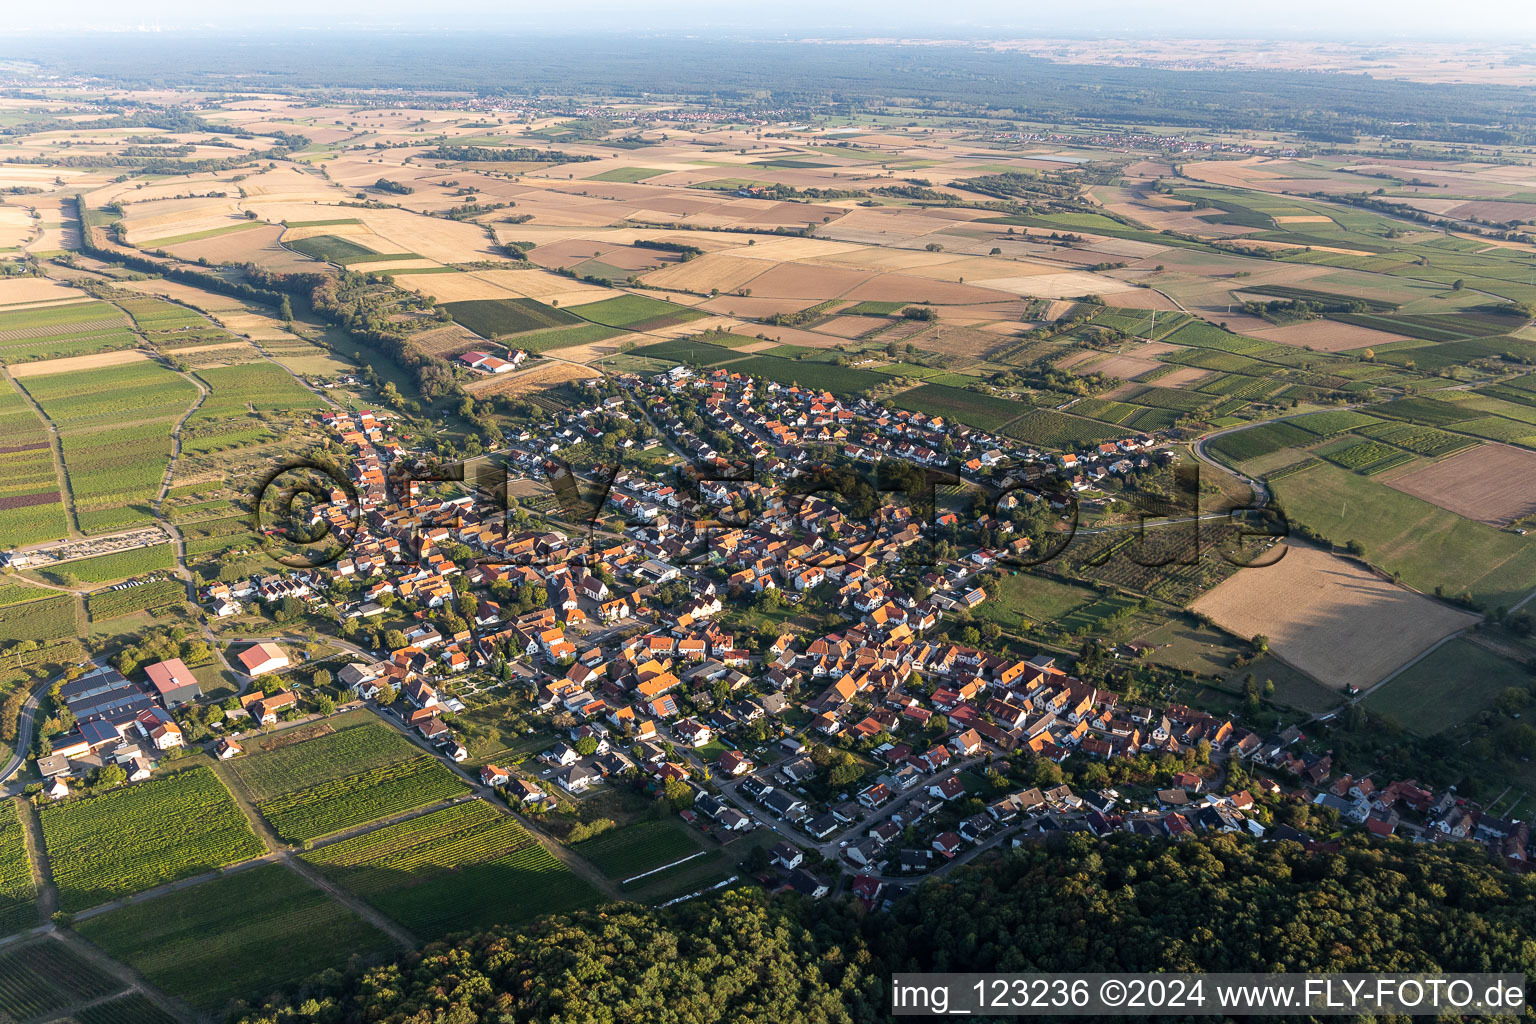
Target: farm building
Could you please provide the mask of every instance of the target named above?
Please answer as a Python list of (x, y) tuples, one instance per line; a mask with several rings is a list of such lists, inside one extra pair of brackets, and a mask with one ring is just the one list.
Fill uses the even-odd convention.
[(149, 682), (166, 708), (174, 708), (191, 702), (201, 697), (201, 689), (195, 677), (180, 659), (176, 658), (158, 662), (147, 667), (146, 672)]
[(281, 648), (272, 643), (257, 643), (240, 654), (239, 659), (248, 674), (254, 677), (283, 669), (290, 665), (289, 658)]
[(512, 359), (508, 360), (487, 353), (476, 351), (468, 351), (459, 356), (459, 361), (473, 368), (494, 374), (504, 373), (513, 369), (523, 360), (524, 354), (520, 351), (513, 354)]

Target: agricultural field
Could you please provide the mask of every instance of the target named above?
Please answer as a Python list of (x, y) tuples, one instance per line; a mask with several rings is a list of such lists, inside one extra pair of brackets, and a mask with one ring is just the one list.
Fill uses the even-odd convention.
[(620, 297), (569, 308), (569, 312), (591, 322), (611, 327), (642, 331), (672, 326), (705, 317), (704, 313), (686, 307), (640, 295), (625, 295)]
[(420, 258), (415, 253), (383, 253), (375, 251), (343, 237), (332, 235), (315, 235), (303, 239), (285, 240), (283, 244), (288, 248), (315, 259), (345, 267), (360, 264)]
[(78, 635), (77, 600), (69, 595), (55, 594), (41, 599), (12, 604), (0, 608), (0, 635), (11, 641), (26, 640), (45, 642)]
[(174, 564), (173, 545), (166, 543), (131, 549), (62, 563), (39, 570), (40, 575), (56, 583), (64, 583), (67, 578), (86, 583), (106, 583), (142, 575), (159, 570), (169, 570)]
[(961, 422), (979, 429), (994, 432), (1021, 413), (1019, 402), (940, 384), (924, 384), (896, 396), (892, 401), (894, 406)]
[(132, 966), (153, 984), (205, 1013), (220, 1011), (233, 999), (256, 998), (327, 968), (343, 966), (352, 956), (365, 958), (394, 949), (391, 939), (289, 868), (278, 864), (263, 864), (146, 902), (129, 905), (78, 923), (79, 933), (114, 957)]
[(323, 873), (424, 939), (496, 923), (520, 921), (538, 915), (575, 909), (595, 902), (600, 896), (589, 884), (560, 864), (516, 819), (481, 800), (471, 800), (394, 824), (304, 855)]
[(456, 322), (485, 338), (492, 338), (578, 324), (582, 322), (581, 317), (538, 301), (526, 299), (488, 299), (449, 303), (444, 306)]
[(1477, 617), (1432, 600), (1386, 580), (1357, 563), (1303, 543), (1286, 542), (1284, 555), (1272, 564), (1241, 569), (1233, 577), (1193, 603), (1191, 609), (1240, 637), (1267, 636), (1272, 653), (1330, 688), (1369, 687), (1443, 637), (1472, 625)]
[(44, 806), (40, 811), (44, 841), (63, 910), (80, 910), (170, 882), (262, 855), (266, 849), (226, 789), (211, 769), (196, 767), (92, 796)]
[(46, 938), (0, 953), (0, 1015), (13, 1020), (43, 1019), (72, 1004), (96, 1000), (122, 990), (124, 985), (60, 939)]
[(94, 623), (133, 614), (142, 611), (165, 608), (183, 604), (187, 597), (187, 585), (178, 579), (164, 578), (140, 585), (121, 589), (108, 589), (91, 593), (86, 600), (87, 612)]
[(1521, 537), (1462, 517), (1370, 478), (1318, 461), (1300, 471), (1270, 480), (1278, 503), (1292, 523), (1301, 523), (1341, 545), (1353, 539), (1364, 546), (1366, 560), (1390, 572), (1398, 572), (1406, 585), (1428, 594), (1439, 588), (1450, 597), (1466, 591), (1486, 607), (1511, 606), (1531, 592), (1536, 575), (1536, 544), (1528, 537)]
[(5, 380), (0, 388), (0, 549), (66, 537), (70, 527), (63, 500), (48, 431), (12, 380)]
[(1054, 450), (1076, 450), (1108, 441), (1122, 439), (1126, 436), (1126, 430), (1047, 409), (1033, 409), (1002, 427), (1001, 433), (1026, 443)]
[(81, 1024), (177, 1024), (177, 1018), (164, 1011), (145, 995), (135, 992), (101, 1003), (94, 1004), (77, 1012), (73, 1017)]
[(1422, 736), (1435, 735), (1468, 721), (1487, 708), (1518, 676), (1518, 667), (1505, 658), (1467, 638), (1457, 638), (1441, 646), (1370, 694), (1365, 701), (1366, 708), (1410, 732)]
[(466, 786), (432, 754), (421, 754), (413, 758), (339, 778), (259, 802), (258, 810), (284, 842), (301, 843), (465, 793)]
[(574, 844), (570, 847), (609, 877), (619, 881), (699, 852), (699, 848), (683, 830), (668, 822), (646, 820), (607, 830), (592, 838)]
[[(140, 360), (131, 363), (26, 377), (20, 382), (60, 432), (64, 461), (80, 527), (84, 532), (101, 532), (128, 527), (149, 518), (148, 502), (157, 495), (172, 448), (169, 428), (195, 401), (199, 392), (191, 382), (152, 361)], [(30, 369), (46, 368), (49, 364), (35, 364)]]
[[(314, 726), (305, 726), (251, 742), (246, 756), (228, 763), (228, 768), (253, 800), (259, 802), (324, 783), (346, 778), (362, 770), (394, 764), (417, 756), (421, 750), (394, 729), (367, 716), (343, 727), (311, 737)], [(319, 728), (330, 730), (333, 726), (321, 724)], [(271, 745), (263, 750), (262, 743)]]
[(30, 860), (27, 852), (24, 832), (15, 802), (4, 798), (0, 803), (0, 936), (8, 935), (38, 924), (38, 915)]
[(1474, 521), (1497, 527), (1506, 526), (1518, 519), (1536, 514), (1536, 453), (1496, 444), (1484, 444), (1391, 479), (1388, 486)]

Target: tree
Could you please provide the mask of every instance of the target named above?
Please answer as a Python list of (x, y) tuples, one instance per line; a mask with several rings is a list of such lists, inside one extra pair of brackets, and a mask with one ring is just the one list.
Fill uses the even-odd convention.
[(674, 778), (668, 778), (664, 784), (663, 791), (663, 796), (673, 810), (683, 810), (692, 807), (696, 794), (692, 787), (682, 780)]
[(586, 735), (577, 740), (574, 746), (576, 753), (582, 756), (590, 756), (596, 753), (598, 745), (598, 741), (594, 736)]
[(322, 688), (330, 686), (333, 680), (332, 674), (329, 670), (321, 668), (315, 672), (312, 681), (315, 687)]
[(108, 789), (123, 785), (127, 782), (127, 773), (123, 767), (114, 763), (102, 767), (96, 775), (95, 784), (97, 788)]
[(859, 780), (864, 774), (864, 767), (850, 757), (850, 759), (833, 767), (828, 776), (828, 781), (831, 786), (841, 788), (849, 785)]
[(318, 694), (313, 698), (313, 702), (318, 713), (322, 715), (330, 715), (334, 713), (336, 709), (336, 704), (333, 698), (326, 694)]
[(941, 713), (931, 715), (927, 723), (927, 729), (930, 734), (938, 735), (947, 732), (949, 728), (949, 722), (947, 716)]
[(388, 706), (393, 704), (397, 699), (397, 694), (393, 686), (386, 685), (379, 688), (376, 697), (376, 701), (381, 706)]

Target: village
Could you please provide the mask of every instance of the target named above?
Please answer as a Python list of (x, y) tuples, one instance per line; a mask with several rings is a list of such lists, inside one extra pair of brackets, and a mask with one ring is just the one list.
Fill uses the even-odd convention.
[[(425, 480), (385, 414), (326, 412), (323, 423), (347, 450), (350, 497), (339, 486), (312, 517), (355, 533), (335, 564), (213, 584), (201, 594), (212, 620), (288, 601), (333, 608), (346, 646), (364, 655), (339, 670), (337, 682), (455, 765), (470, 756), (450, 723), (465, 707), (458, 690), (524, 692), (549, 744), (536, 758), (479, 765), (479, 778), (520, 812), (538, 813), (612, 785), (665, 795), (684, 820), (727, 845), (762, 828), (775, 834), (761, 878), (818, 897), (843, 884), (873, 907), (917, 879), (993, 849), (1077, 832), (1181, 838), (1208, 831), (1329, 848), (1340, 829), (1426, 841), (1477, 841), (1515, 871), (1526, 865), (1529, 825), (1482, 814), (1475, 803), (1404, 780), (1336, 775), (1327, 752), (1308, 752), (1301, 728), (1272, 735), (1188, 706), (1126, 706), (1115, 692), (1078, 680), (1048, 653), (1027, 657), (991, 653), (945, 632), (945, 619), (983, 604), (1001, 560), (1030, 554), (1027, 513), (1034, 507), (1053, 520), (1068, 495), (1166, 459), (1167, 448), (1145, 435), (1052, 457), (941, 419), (800, 389), (678, 369), (653, 379), (623, 378), (616, 393), (593, 393), (581, 407), (508, 435), (508, 472), (536, 480), (556, 456), (626, 420), (702, 471), (694, 482), (666, 471), (615, 471), (604, 508), (561, 526)], [(102, 666), (64, 684), (58, 695), (79, 724), (38, 762), (51, 796), (68, 795), (68, 782), (114, 763), (139, 780), (184, 743), (175, 715), (200, 695), (186, 666), (173, 659), (147, 665), (143, 684)], [(890, 502), (857, 538), (836, 501), (763, 482), (792, 481), (831, 450), (850, 462), (959, 463), (965, 479), (1001, 483), (1005, 499), (958, 531), (959, 515), (935, 509), (928, 528), (908, 503)], [(241, 754), (240, 734), (305, 717), (301, 694), (262, 691), (259, 680), (292, 664), (281, 644), (255, 641), (236, 655), (247, 682), (208, 749), (222, 760)], [(961, 544), (943, 557), (911, 558), (934, 528), (994, 545)], [(721, 624), (742, 607), (754, 613), (753, 631)], [(836, 624), (818, 635), (789, 624), (816, 620)], [(729, 478), (745, 459), (756, 478)]]

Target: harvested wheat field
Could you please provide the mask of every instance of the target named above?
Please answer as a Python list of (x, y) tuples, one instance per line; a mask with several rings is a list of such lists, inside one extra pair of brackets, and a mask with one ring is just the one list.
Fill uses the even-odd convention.
[(718, 289), (722, 292), (734, 292), (755, 279), (775, 269), (775, 265), (756, 259), (750, 259), (726, 253), (716, 253), (703, 256), (684, 263), (677, 263), (647, 275), (644, 280), (646, 284), (655, 287), (703, 293)]
[(1371, 686), (1449, 634), (1472, 625), (1478, 617), (1441, 604), (1425, 596), (1385, 580), (1359, 564), (1294, 540), (1283, 543), (1284, 556), (1269, 566), (1244, 568), (1189, 607), (1240, 637), (1267, 636), (1273, 654), (1332, 689)]
[(888, 318), (858, 315), (845, 315), (834, 317), (814, 329), (818, 332), (839, 338), (850, 339), (857, 338), (873, 330), (891, 326), (892, 321)]
[(724, 294), (699, 304), (698, 308), (713, 312), (751, 318), (768, 318), (778, 314), (792, 314), (816, 304), (810, 300), (777, 298), (747, 297)]
[(1130, 380), (1139, 375), (1150, 371), (1164, 365), (1155, 361), (1126, 355), (1114, 355), (1080, 369), (1094, 373), (1098, 373), (1124, 380)]
[(9, 307), (25, 304), (87, 299), (88, 295), (78, 289), (60, 284), (43, 278), (17, 277), (0, 281), (0, 306)]
[(33, 236), (36, 223), (29, 210), (16, 206), (8, 206), (0, 205), (0, 247), (18, 247), (30, 240)]
[(898, 274), (882, 274), (847, 291), (842, 297), (858, 301), (893, 301), (927, 303), (943, 305), (973, 305), (1007, 300), (1013, 296), (1007, 291), (973, 285)]
[(1155, 384), (1160, 387), (1170, 388), (1179, 387), (1197, 382), (1211, 375), (1212, 371), (1203, 368), (1186, 366), (1177, 368), (1171, 372), (1156, 379)]
[(465, 389), (477, 397), (502, 394), (521, 396), (572, 381), (580, 381), (600, 376), (600, 372), (563, 362), (551, 362), (517, 374), (486, 377), (468, 384)]
[(10, 375), (18, 379), (36, 377), (68, 372), (88, 370), (143, 361), (149, 358), (143, 351), (126, 349), (93, 354), (32, 362), (8, 367)]
[(1085, 272), (1069, 272), (1032, 275), (1000, 276), (975, 282), (988, 288), (1025, 296), (1044, 298), (1061, 298), (1076, 297), (1086, 294), (1102, 294), (1119, 283)]
[(1408, 339), (1404, 336), (1323, 319), (1299, 323), (1282, 327), (1271, 327), (1255, 330), (1246, 330), (1229, 320), (1229, 328), (1269, 341), (1326, 352), (1338, 352), (1383, 345)]
[(246, 311), (246, 305), (239, 299), (205, 290), (197, 287), (163, 279), (152, 279), (143, 281), (125, 281), (117, 283), (117, 287), (127, 291), (167, 298), (205, 312)]
[(1536, 453), (1500, 444), (1486, 443), (1384, 482), (1392, 488), (1414, 496), (1471, 520), (1502, 528), (1518, 518), (1536, 513)]

